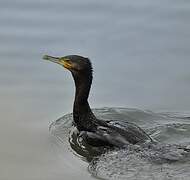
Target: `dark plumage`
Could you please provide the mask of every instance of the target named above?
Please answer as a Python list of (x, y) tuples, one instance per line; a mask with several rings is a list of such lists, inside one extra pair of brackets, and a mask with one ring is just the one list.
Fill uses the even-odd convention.
[(152, 141), (152, 139), (139, 127), (132, 123), (126, 123), (124, 127), (120, 124), (115, 125), (110, 122), (105, 121), (97, 119), (91, 110), (88, 102), (88, 98), (91, 86), (92, 80), (92, 67), (91, 63), (89, 59), (81, 56), (76, 55), (72, 55), (59, 58), (45, 55), (44, 59), (60, 64), (71, 72), (74, 80), (76, 89), (75, 94), (75, 98), (73, 108), (73, 116), (74, 122), (76, 126), (80, 133), (79, 137), (80, 136), (89, 144), (96, 146), (100, 146), (104, 145), (122, 147), (130, 143), (134, 144), (139, 143), (143, 143)]

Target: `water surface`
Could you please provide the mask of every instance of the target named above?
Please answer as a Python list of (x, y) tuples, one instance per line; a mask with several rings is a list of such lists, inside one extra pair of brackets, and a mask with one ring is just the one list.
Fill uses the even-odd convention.
[(133, 107), (141, 109), (172, 111), (188, 111), (190, 106), (190, 97), (189, 93), (190, 85), (189, 59), (190, 55), (190, 2), (173, 0), (161, 1), (142, 0), (123, 1), (77, 0), (64, 1), (60, 0), (51, 1), (43, 0), (26, 1), (22, 0), (0, 0), (0, 87), (0, 112), (1, 116), (0, 137), (1, 146), (0, 151), (0, 179), (15, 180), (58, 179), (90, 179), (90, 174), (86, 171), (87, 163), (75, 156), (68, 150), (61, 148), (59, 143), (49, 134), (48, 127), (51, 122), (65, 114), (72, 111), (72, 103), (74, 92), (72, 79), (69, 73), (58, 66), (41, 60), (42, 55), (46, 54), (55, 55), (79, 54), (90, 57), (94, 66), (94, 79), (89, 103), (94, 107)]

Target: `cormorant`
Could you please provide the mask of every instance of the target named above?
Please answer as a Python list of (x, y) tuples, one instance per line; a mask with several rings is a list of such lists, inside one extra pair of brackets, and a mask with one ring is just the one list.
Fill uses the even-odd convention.
[(88, 144), (95, 146), (100, 146), (123, 147), (130, 143), (133, 144), (141, 143), (152, 142), (151, 137), (147, 134), (139, 127), (132, 123), (128, 123), (123, 126), (120, 124), (114, 124), (110, 121), (106, 121), (102, 120), (96, 118), (90, 107), (88, 102), (88, 98), (90, 90), (93, 77), (93, 71), (91, 63), (89, 59), (78, 55), (72, 55), (61, 57), (55, 57), (44, 55), (43, 59), (51, 61), (60, 65), (64, 67), (70, 71), (73, 77), (75, 84), (75, 96), (73, 108), (73, 119), (76, 126), (79, 132), (79, 136), (83, 138)]

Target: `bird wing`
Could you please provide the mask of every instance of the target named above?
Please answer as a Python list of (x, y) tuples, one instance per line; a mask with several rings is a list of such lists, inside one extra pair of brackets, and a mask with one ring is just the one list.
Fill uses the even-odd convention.
[(99, 127), (96, 132), (84, 131), (81, 132), (80, 135), (84, 141), (88, 144), (92, 145), (93, 146), (113, 146), (122, 147), (130, 143), (126, 140), (126, 139), (116, 132), (114, 131), (110, 131), (104, 127)]
[(135, 124), (130, 122), (116, 121), (110, 121), (109, 124), (115, 129), (120, 129), (120, 133), (124, 136), (125, 136), (128, 141), (133, 144), (140, 143), (144, 143), (153, 142), (153, 139), (141, 128)]
[(142, 129), (136, 125), (132, 123), (120, 121), (109, 121), (108, 123), (97, 126), (96, 134), (106, 141), (115, 146), (120, 146), (118, 147), (124, 146), (130, 143), (133, 144), (140, 143), (151, 142), (152, 140), (150, 136)]

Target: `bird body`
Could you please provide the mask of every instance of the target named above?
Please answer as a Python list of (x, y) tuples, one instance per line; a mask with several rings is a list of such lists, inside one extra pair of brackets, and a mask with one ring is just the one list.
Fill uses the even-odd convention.
[(45, 55), (43, 58), (61, 65), (70, 71), (73, 77), (75, 84), (75, 96), (73, 108), (73, 117), (74, 123), (79, 131), (79, 136), (83, 138), (88, 144), (95, 146), (110, 146), (123, 147), (130, 143), (131, 144), (144, 143), (152, 141), (151, 137), (147, 134), (139, 127), (132, 123), (125, 123), (124, 127), (118, 120), (115, 124), (110, 121), (104, 121), (97, 118), (92, 111), (90, 107), (88, 102), (88, 98), (93, 78), (92, 67), (91, 63), (89, 59), (81, 56), (76, 55), (72, 55), (59, 58)]

